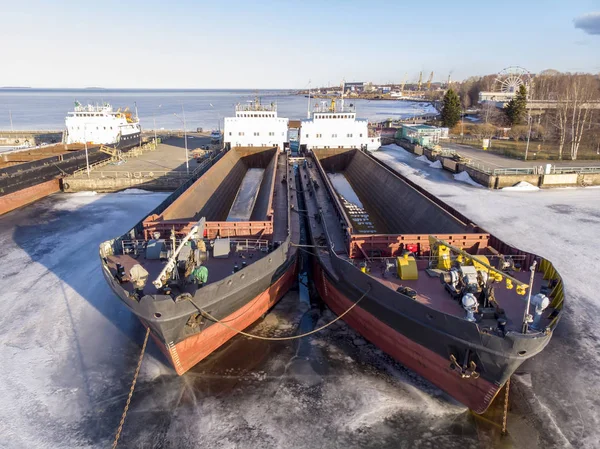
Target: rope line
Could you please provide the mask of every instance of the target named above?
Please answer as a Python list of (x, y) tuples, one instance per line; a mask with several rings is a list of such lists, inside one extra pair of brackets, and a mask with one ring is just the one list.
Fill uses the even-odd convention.
[(150, 333), (150, 329), (148, 326), (146, 333), (144, 341), (139, 358), (138, 362), (128, 396), (124, 410), (117, 430), (115, 438), (112, 445), (112, 449), (116, 449), (123, 427), (124, 423), (130, 404), (131, 399), (135, 388), (141, 365), (145, 351), (148, 339)]
[(285, 341), (303, 338), (316, 333), (330, 326), (342, 318), (361, 302), (364, 297), (370, 292), (371, 288), (370, 286), (369, 289), (350, 307), (332, 321), (318, 328), (306, 333), (298, 335), (283, 337), (266, 337), (248, 333), (232, 327), (219, 320), (203, 310), (194, 303), (192, 302), (205, 317), (239, 334), (252, 338), (269, 341)]

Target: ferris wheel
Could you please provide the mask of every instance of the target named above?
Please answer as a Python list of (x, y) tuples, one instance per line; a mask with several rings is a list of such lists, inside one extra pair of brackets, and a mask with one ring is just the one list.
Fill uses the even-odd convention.
[(494, 91), (509, 93), (517, 92), (521, 85), (525, 85), (528, 91), (532, 85), (532, 76), (529, 71), (519, 66), (512, 66), (504, 69), (498, 73), (494, 81)]

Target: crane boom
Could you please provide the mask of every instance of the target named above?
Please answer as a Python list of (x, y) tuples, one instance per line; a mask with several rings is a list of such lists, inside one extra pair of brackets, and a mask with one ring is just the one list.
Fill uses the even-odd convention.
[(416, 90), (420, 91), (421, 90), (422, 80), (422, 70), (419, 75), (418, 85), (418, 89)]
[(404, 78), (401, 85), (400, 91), (403, 95), (405, 85), (407, 80), (407, 72), (405, 72)]
[(427, 82), (427, 90), (431, 90), (431, 86), (432, 80), (434, 74), (433, 70), (430, 74), (430, 75)]

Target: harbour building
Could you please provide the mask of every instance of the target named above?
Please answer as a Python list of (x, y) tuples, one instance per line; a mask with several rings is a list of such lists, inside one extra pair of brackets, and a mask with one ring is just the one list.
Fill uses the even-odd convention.
[(442, 128), (428, 125), (418, 124), (403, 124), (401, 128), (397, 131), (396, 136), (397, 139), (404, 139), (416, 144), (423, 146), (435, 145), (438, 144), (442, 134)]

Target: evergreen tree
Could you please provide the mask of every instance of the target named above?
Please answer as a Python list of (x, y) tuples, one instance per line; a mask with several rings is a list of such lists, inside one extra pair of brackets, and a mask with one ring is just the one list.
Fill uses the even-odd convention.
[(527, 100), (527, 91), (526, 86), (522, 84), (516, 94), (515, 97), (508, 102), (504, 109), (511, 126), (518, 125), (523, 123), (526, 112)]
[(442, 126), (450, 128), (454, 127), (460, 120), (461, 116), (461, 106), (459, 98), (455, 91), (449, 88), (444, 97), (443, 102), (443, 106), (441, 114)]

